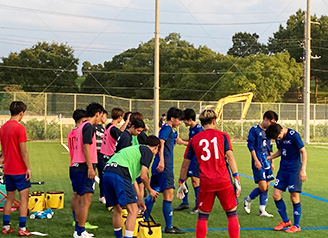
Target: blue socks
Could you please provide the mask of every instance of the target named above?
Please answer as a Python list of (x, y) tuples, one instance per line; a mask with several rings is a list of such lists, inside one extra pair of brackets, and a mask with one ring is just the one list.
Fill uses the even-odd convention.
[(266, 206), (267, 205), (268, 197), (268, 190), (266, 190), (266, 191), (262, 193), (259, 195), (259, 199), (260, 205)]
[(81, 233), (85, 231), (85, 227), (83, 227), (77, 226), (77, 235), (80, 236), (81, 236)]
[[(183, 204), (188, 204), (188, 193), (184, 193), (185, 196), (182, 201)], [(189, 191), (187, 184), (186, 182), (185, 185)]]
[[(153, 204), (154, 206), (155, 201), (153, 201), (151, 196), (149, 194), (145, 199), (145, 203), (147, 211), (148, 211), (150, 214), (153, 208)], [(149, 217), (147, 212), (145, 212), (144, 215), (145, 221), (149, 221), (148, 220)]]
[(116, 238), (122, 238), (122, 228), (116, 230), (115, 228), (114, 230), (114, 234)]
[(195, 207), (198, 207), (198, 201), (199, 189), (199, 185), (198, 187), (194, 187), (195, 199)]
[(276, 206), (279, 213), (283, 221), (283, 222), (287, 222), (289, 221), (286, 211), (286, 206), (283, 200), (283, 199), (278, 200), (280, 201), (275, 201)]
[(26, 223), (27, 217), (26, 216), (22, 217), (24, 216), (20, 216), (19, 219), (19, 227), (22, 228), (26, 227)]
[(10, 215), (3, 215), (3, 226), (10, 225)]
[(262, 193), (259, 188), (255, 188), (249, 195), (249, 196), (251, 199), (252, 200), (253, 200)]
[(299, 227), (302, 210), (301, 204), (300, 202), (296, 204), (293, 204), (293, 208), (294, 220), (294, 225), (298, 227)]
[(163, 204), (162, 209), (166, 225), (166, 228), (169, 229), (172, 227), (173, 214), (172, 207), (172, 202), (170, 201), (163, 200)]

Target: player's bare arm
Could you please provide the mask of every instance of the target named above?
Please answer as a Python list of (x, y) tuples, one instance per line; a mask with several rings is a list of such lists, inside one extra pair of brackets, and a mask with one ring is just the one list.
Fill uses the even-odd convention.
[(302, 161), (302, 165), (300, 173), (300, 178), (302, 181), (303, 183), (306, 180), (307, 176), (306, 172), (307, 158), (307, 153), (305, 147), (301, 148), (300, 150)]
[(20, 148), (20, 152), (22, 156), (24, 163), (27, 169), (25, 175), (25, 177), (27, 181), (30, 180), (31, 176), (30, 164), (29, 163), (28, 153), (26, 147), (26, 142), (23, 142), (19, 144)]
[(160, 160), (156, 169), (158, 172), (162, 172), (163, 171), (165, 166), (164, 161), (164, 154), (165, 140), (161, 139), (160, 140), (161, 144), (160, 149), (158, 153), (159, 153), (159, 158)]
[(188, 159), (185, 158), (182, 163), (180, 171), (180, 175), (179, 178), (184, 181), (185, 180), (187, 179), (187, 175), (188, 169), (191, 161), (192, 160)]
[(260, 162), (256, 155), (256, 153), (254, 149), (253, 151), (252, 149), (251, 154), (254, 160), (254, 164), (257, 169), (260, 170), (262, 167)]
[(86, 162), (87, 168), (88, 166), (88, 178), (90, 179), (94, 179), (96, 175), (96, 173), (94, 169), (93, 170), (93, 166), (91, 160), (90, 148), (90, 144), (83, 144), (83, 152)]
[(179, 136), (176, 140), (177, 144), (182, 145), (183, 145), (187, 146), (189, 141), (181, 138)]
[(145, 186), (153, 200), (156, 200), (157, 196), (158, 198), (159, 193), (151, 188), (150, 185), (149, 179), (148, 176), (148, 168), (146, 166), (142, 166), (140, 177)]
[(281, 153), (282, 152), (278, 149), (275, 153), (270, 155), (270, 156), (267, 157), (267, 160), (272, 160), (276, 158), (280, 157)]
[(136, 181), (133, 184), (134, 189), (137, 197), (137, 204), (139, 208), (143, 211), (147, 210), (146, 209), (146, 207), (143, 201), (143, 197), (139, 189), (139, 187)]
[(123, 132), (124, 132), (130, 121), (130, 119), (131, 113), (130, 113), (127, 118), (127, 119), (124, 123), (120, 128), (120, 131)]

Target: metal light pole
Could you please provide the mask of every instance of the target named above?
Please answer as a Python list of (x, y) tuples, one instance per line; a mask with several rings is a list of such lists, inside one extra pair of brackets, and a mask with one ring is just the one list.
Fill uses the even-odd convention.
[(310, 0), (307, 0), (307, 9), (305, 23), (306, 24), (305, 29), (305, 52), (306, 50), (305, 58), (305, 62), (304, 93), (304, 109), (305, 111), (304, 116), (305, 114), (304, 121), (304, 141), (307, 145), (310, 141), (310, 75), (311, 77), (310, 72), (311, 50), (311, 25), (310, 4)]
[(155, 38), (154, 67), (154, 106), (153, 110), (154, 128), (154, 135), (158, 135), (159, 129), (159, 0), (156, 0), (155, 7)]

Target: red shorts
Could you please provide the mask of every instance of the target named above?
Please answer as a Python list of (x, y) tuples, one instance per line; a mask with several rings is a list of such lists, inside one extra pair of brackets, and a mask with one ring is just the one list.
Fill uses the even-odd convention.
[(198, 200), (198, 206), (199, 210), (203, 211), (208, 213), (211, 212), (214, 202), (216, 196), (220, 201), (221, 205), (224, 211), (227, 211), (232, 209), (237, 206), (237, 198), (236, 198), (233, 186), (232, 185), (222, 190), (221, 190), (209, 192), (200, 188)]

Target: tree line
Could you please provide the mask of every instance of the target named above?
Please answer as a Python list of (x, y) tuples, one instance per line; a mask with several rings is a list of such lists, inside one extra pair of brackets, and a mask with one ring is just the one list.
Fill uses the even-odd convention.
[[(278, 30), (268, 40), (267, 44), (259, 43), (259, 36), (255, 33), (239, 32), (232, 37), (232, 46), (225, 55), (214, 51), (204, 45), (196, 47), (188, 41), (182, 39), (179, 33), (172, 33), (165, 37), (160, 39), (160, 99), (214, 100), (228, 95), (253, 91), (254, 95), (254, 101), (269, 102), (297, 101), (302, 93), (304, 21), (304, 11), (298, 10), (295, 14), (291, 15), (284, 26), (280, 25)], [(140, 43), (138, 47), (128, 49), (102, 64), (94, 65), (87, 61), (82, 63), (82, 78), (78, 76), (77, 68), (80, 60), (75, 58), (73, 48), (66, 44), (39, 42), (31, 48), (25, 49), (18, 53), (10, 53), (8, 57), (3, 57), (0, 66), (0, 86), (2, 90), (9, 85), (19, 85), (26, 91), (69, 92), (101, 93), (130, 98), (153, 98), (154, 64), (154, 38), (146, 42)], [(321, 56), (320, 60), (312, 60), (311, 76), (316, 80), (318, 86), (323, 88), (328, 85), (327, 69), (328, 59), (325, 53), (328, 49), (328, 16), (318, 17), (314, 15), (311, 20), (320, 23), (312, 26), (312, 54)]]

